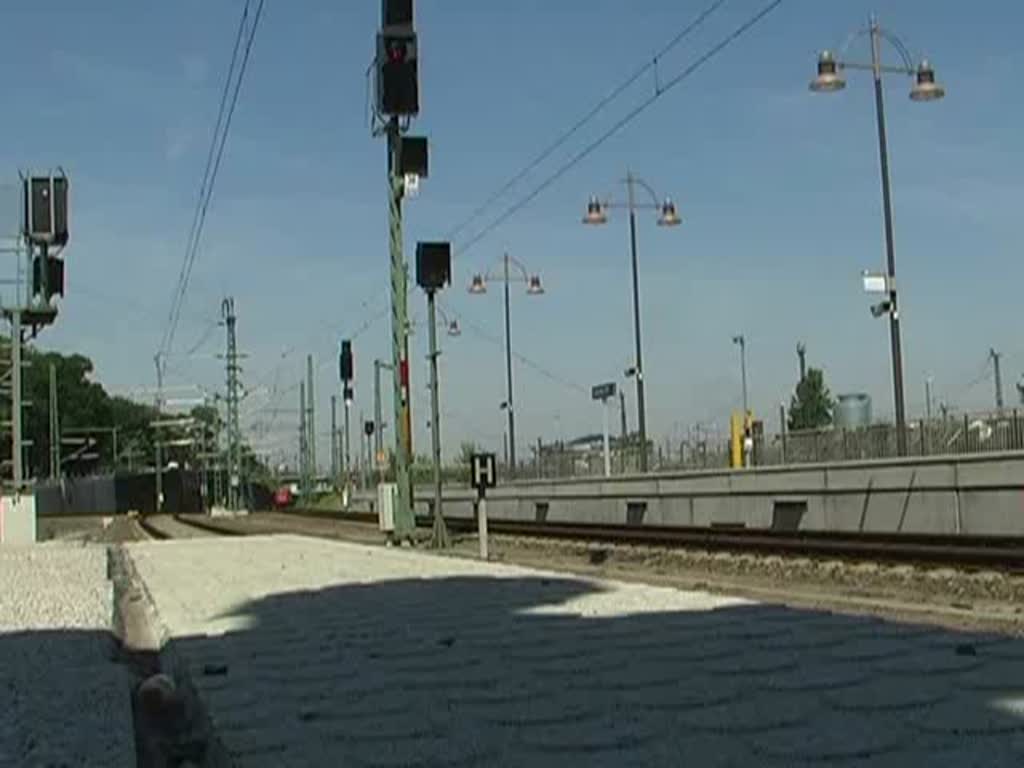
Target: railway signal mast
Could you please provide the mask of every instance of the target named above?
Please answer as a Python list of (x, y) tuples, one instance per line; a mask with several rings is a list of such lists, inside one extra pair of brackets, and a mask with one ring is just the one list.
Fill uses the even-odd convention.
[(424, 291), (427, 297), (429, 332), (429, 349), (431, 404), (431, 421), (434, 499), (432, 507), (433, 528), (431, 544), (436, 548), (448, 548), (450, 542), (442, 510), (442, 488), (438, 359), (440, 354), (437, 343), (436, 318), (436, 293), (451, 283), (451, 247), (449, 242), (420, 242), (417, 246), (417, 283)]
[(61, 255), (69, 239), (68, 220), (68, 179), (63, 173), (22, 176), (23, 202), (21, 236), (26, 248), (29, 279), (26, 295), (17, 294), (14, 306), (2, 306), (3, 316), (10, 321), (12, 329), (11, 352), (11, 385), (12, 481), (16, 492), (23, 488), (25, 479), (23, 447), (22, 354), (26, 331), (33, 337), (44, 327), (55, 322), (58, 310), (55, 296), (64, 296), (64, 261)]
[(389, 231), (392, 320), (392, 349), (395, 452), (395, 475), (397, 495), (394, 511), (394, 535), (397, 540), (411, 539), (415, 528), (410, 470), (412, 454), (411, 405), (409, 375), (407, 294), (408, 290), (408, 266), (403, 253), (402, 200), (417, 193), (420, 178), (426, 176), (427, 143), (425, 138), (405, 136), (413, 118), (419, 114), (418, 39), (414, 27), (413, 0), (383, 0), (381, 28), (376, 35), (376, 53), (373, 67), (376, 93), (373, 127), (373, 135), (386, 137), (388, 155)]

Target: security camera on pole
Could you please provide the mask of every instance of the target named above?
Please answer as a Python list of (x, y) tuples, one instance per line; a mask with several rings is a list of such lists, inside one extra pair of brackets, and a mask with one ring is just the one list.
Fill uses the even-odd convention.
[(415, 529), (411, 476), (412, 446), (408, 352), (407, 267), (403, 252), (402, 217), (402, 202), (405, 196), (417, 193), (420, 178), (427, 176), (427, 142), (424, 137), (403, 137), (419, 110), (418, 59), (418, 38), (414, 29), (413, 0), (383, 0), (381, 28), (376, 36), (376, 53), (373, 67), (376, 93), (373, 135), (386, 135), (388, 146), (390, 270), (392, 306), (392, 351), (395, 439), (395, 474), (397, 497), (394, 509), (394, 537), (400, 540), (411, 540)]
[(450, 542), (442, 510), (442, 490), (439, 395), (437, 330), (435, 293), (451, 283), (451, 248), (449, 242), (420, 242), (417, 246), (416, 262), (417, 268), (417, 284), (426, 292), (428, 311), (431, 406), (431, 421), (434, 489), (432, 546), (436, 548), (448, 548)]

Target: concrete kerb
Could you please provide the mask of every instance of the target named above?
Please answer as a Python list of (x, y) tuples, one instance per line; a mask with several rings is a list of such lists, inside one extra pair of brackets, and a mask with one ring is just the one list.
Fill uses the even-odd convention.
[[(140, 575), (128, 548), (122, 545), (108, 548), (108, 565), (115, 591), (113, 627), (123, 645), (131, 652), (131, 644), (139, 638), (132, 638), (131, 620), (126, 614), (124, 603), (129, 601), (134, 607), (130, 609), (141, 615), (150, 635), (149, 643), (154, 647), (136, 649), (155, 651), (158, 671), (168, 674), (173, 681), (184, 709), (184, 720), (188, 727), (177, 737), (188, 751), (197, 752), (198, 762), (192, 761), (198, 768), (231, 768), (234, 764), (227, 753), (192, 679), (188, 664), (178, 652), (170, 632), (160, 615), (150, 590)], [(170, 744), (168, 750), (177, 751), (182, 745)], [(133, 691), (134, 700), (138, 683)]]

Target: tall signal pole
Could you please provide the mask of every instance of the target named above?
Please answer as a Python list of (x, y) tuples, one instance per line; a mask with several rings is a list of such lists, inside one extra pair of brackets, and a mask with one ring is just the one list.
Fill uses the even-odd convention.
[(350, 446), (350, 416), (352, 401), (347, 395), (344, 399), (344, 415), (343, 458), (345, 481), (346, 487), (350, 484), (353, 474), (353, 469)]
[(380, 375), (381, 369), (391, 370), (393, 366), (379, 359), (374, 361), (374, 418), (375, 422), (374, 441), (374, 446), (375, 456), (380, 457), (383, 453), (383, 436), (384, 424), (382, 412), (382, 401)]
[(314, 370), (313, 357), (310, 353), (307, 357), (307, 388), (308, 422), (306, 433), (307, 437), (307, 453), (310, 473), (313, 487), (315, 487), (317, 475), (316, 446), (315, 398), (314, 393)]
[[(427, 295), (431, 405), (431, 424), (434, 498), (432, 512), (433, 522), (432, 545), (439, 548), (448, 548), (450, 542), (442, 510), (442, 485), (440, 423), (440, 405), (438, 363), (440, 352), (437, 341), (437, 321), (436, 292), (450, 283), (451, 269), (451, 244), (446, 242), (422, 243), (417, 245), (417, 282)], [(506, 255), (505, 269), (506, 285), (506, 321), (508, 316), (508, 264)], [(509, 395), (509, 411), (511, 417), (511, 385)]]
[(331, 460), (331, 475), (332, 483), (337, 484), (338, 474), (338, 453), (337, 408), (337, 395), (331, 395), (331, 450), (330, 454)]
[(60, 476), (61, 450), (58, 407), (57, 376), (55, 364), (51, 363), (49, 367), (49, 421), (51, 456), (51, 479), (57, 480)]
[[(2, 316), (11, 321), (11, 423), (12, 477), (15, 493), (22, 493), (25, 478), (23, 428), (23, 407), (28, 404), (23, 401), (22, 385), (23, 381), (22, 358), (25, 326), (34, 338), (41, 327), (54, 323), (59, 310), (52, 301), (55, 295), (64, 296), (63, 260), (58, 257), (68, 242), (68, 179), (61, 175), (21, 176), (24, 191), (22, 208), (23, 224), (14, 251), (18, 258), (14, 306), (3, 306)], [(22, 254), (26, 255), (27, 279), (24, 285), (25, 293), (21, 296)]]
[(990, 356), (993, 362), (994, 368), (996, 408), (999, 412), (1003, 411), (1004, 407), (1004, 403), (1001, 372), (1001, 353), (991, 347), (990, 352)]
[(307, 445), (306, 429), (307, 431), (306, 403), (305, 382), (300, 380), (299, 432), (299, 466), (300, 484), (301, 492), (305, 494), (309, 493)]
[(391, 117), (387, 126), (389, 165), (389, 233), (392, 312), (392, 370), (395, 435), (395, 466), (398, 497), (394, 513), (395, 535), (398, 540), (411, 536), (414, 530), (413, 506), (410, 470), (412, 456), (411, 435), (411, 416), (409, 388), (408, 339), (408, 314), (407, 310), (408, 276), (403, 251), (402, 204), (404, 193), (404, 178), (400, 171), (401, 136), (398, 117)]
[(394, 511), (394, 539), (411, 539), (415, 529), (410, 468), (412, 453), (411, 403), (409, 377), (408, 332), (408, 273), (403, 251), (402, 202), (406, 192), (413, 193), (420, 177), (427, 176), (426, 139), (406, 138), (402, 135), (419, 111), (418, 43), (413, 21), (413, 0), (383, 0), (381, 26), (376, 36), (376, 53), (373, 65), (376, 83), (375, 123), (374, 135), (386, 135), (388, 166), (389, 251), (392, 315), (392, 350), (397, 498)]
[(228, 297), (222, 301), (222, 312), (226, 327), (226, 396), (228, 451), (228, 510), (239, 511), (242, 495), (241, 438), (238, 409), (239, 403), (239, 370), (236, 330), (236, 318), (233, 298)]
[[(162, 435), (159, 429), (154, 431), (155, 451), (155, 511), (158, 515), (162, 511), (163, 495), (163, 450)], [(163, 374), (162, 355), (158, 352), (154, 358), (156, 369), (157, 381), (156, 406), (156, 416), (159, 421), (162, 412), (163, 398)]]

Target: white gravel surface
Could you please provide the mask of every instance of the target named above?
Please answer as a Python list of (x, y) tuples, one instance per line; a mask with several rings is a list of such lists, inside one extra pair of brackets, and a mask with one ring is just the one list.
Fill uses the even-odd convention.
[(413, 552), (291, 536), (132, 544), (128, 550), (150, 594), (169, 641), (166, 656), (197, 689), (230, 759), (243, 766), (654, 766), (947, 765), (992, 767), (1024, 765), (1024, 640), (769, 605), (676, 589), (585, 578)]
[(112, 636), (113, 588), (107, 577), (106, 547), (90, 545), (47, 544), (21, 547), (0, 547), (0, 766), (132, 766), (135, 761), (130, 697), (131, 681), (127, 672), (113, 659), (114, 641)]

